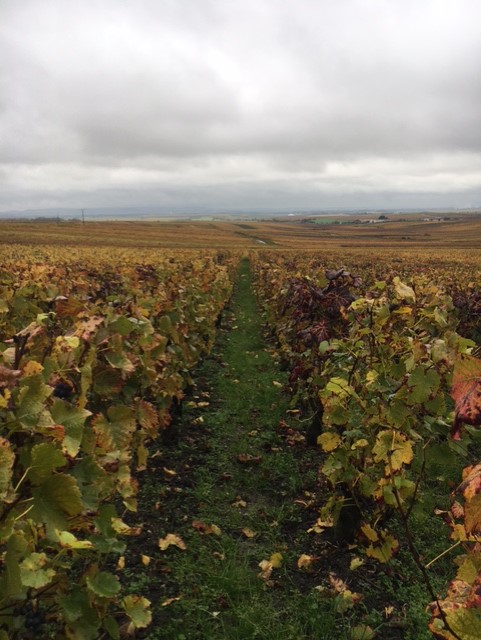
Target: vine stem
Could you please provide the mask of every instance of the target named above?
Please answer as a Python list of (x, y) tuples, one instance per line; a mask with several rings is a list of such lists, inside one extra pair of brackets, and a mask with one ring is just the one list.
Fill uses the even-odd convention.
[[(438, 608), (446, 630), (450, 632), (456, 640), (463, 640), (451, 627), (437, 595), (434, 590), (425, 566), (416, 547), (411, 530), (409, 526), (408, 515), (403, 508), (398, 490), (394, 482), (392, 484), (398, 511), (400, 515), (402, 523), (406, 536), (407, 543), (412, 557), (419, 569), (431, 598), (436, 604)], [(388, 456), (391, 477), (394, 477), (391, 459), (391, 455)]]
[(462, 543), (462, 540), (458, 540), (457, 542), (452, 545), (447, 549), (446, 549), (427, 564), (425, 566), (426, 570), (427, 569), (440, 559)]
[(431, 437), (425, 444), (422, 449), (423, 457), (422, 464), (416, 483), (411, 503), (406, 513), (406, 519), (409, 518), (416, 502), (416, 500), (420, 484), (421, 481), (424, 475), (426, 464), (426, 449), (431, 441)]

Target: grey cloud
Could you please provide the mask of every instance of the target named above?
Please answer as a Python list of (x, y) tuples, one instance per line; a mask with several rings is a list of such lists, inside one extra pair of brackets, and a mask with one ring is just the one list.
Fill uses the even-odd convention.
[(349, 203), (349, 194), (358, 193), (377, 202), (390, 193), (435, 200), (442, 173), (452, 184), (453, 199), (472, 199), (481, 185), (481, 77), (479, 73), (481, 6), (474, 0), (422, 2), (411, 0), (347, 0), (247, 1), (227, 0), (135, 0), (115, 1), (4, 0), (0, 8), (0, 179), (4, 187), (0, 208), (23, 202), (66, 202), (84, 197), (112, 202), (130, 196), (144, 202), (167, 196), (179, 203), (209, 198), (214, 209), (222, 198), (233, 197), (232, 207), (257, 198), (260, 205), (271, 197), (273, 204), (320, 201), (327, 192), (330, 200)]

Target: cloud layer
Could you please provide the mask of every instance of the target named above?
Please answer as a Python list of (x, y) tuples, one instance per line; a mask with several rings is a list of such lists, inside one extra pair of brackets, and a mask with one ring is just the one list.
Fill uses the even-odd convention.
[(3, 0), (0, 9), (0, 210), (49, 206), (114, 206), (148, 204), (164, 208), (200, 205), (214, 208), (372, 206), (481, 206), (481, 77), (479, 73), (481, 4), (475, 0), (239, 0), (70, 0)]

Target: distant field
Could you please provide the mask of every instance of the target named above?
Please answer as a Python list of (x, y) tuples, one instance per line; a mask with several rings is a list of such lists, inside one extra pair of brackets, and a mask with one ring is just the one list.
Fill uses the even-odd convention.
[(359, 250), (375, 249), (402, 250), (460, 249), (464, 250), (481, 249), (481, 216), (465, 215), (442, 221), (425, 221), (413, 218), (406, 221), (390, 220), (384, 224), (352, 223), (335, 224), (293, 221), (231, 222), (206, 221), (192, 222), (123, 222), (111, 221), (79, 223), (75, 222), (46, 223), (40, 222), (0, 222), (0, 244), (19, 244), (121, 247), (140, 248), (194, 248), (229, 249), (238, 248), (253, 249), (268, 245), (272, 248), (300, 250), (332, 249), (337, 248)]

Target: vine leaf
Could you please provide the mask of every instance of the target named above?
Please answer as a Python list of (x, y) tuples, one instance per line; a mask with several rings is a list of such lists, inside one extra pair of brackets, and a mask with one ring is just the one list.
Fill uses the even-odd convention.
[(62, 548), (69, 549), (89, 549), (93, 548), (93, 543), (87, 540), (80, 540), (76, 538), (73, 534), (67, 531), (58, 531), (57, 529), (56, 534), (59, 542)]
[(132, 409), (124, 405), (110, 407), (107, 411), (107, 417), (100, 415), (96, 416), (93, 422), (93, 429), (97, 436), (97, 445), (101, 450), (106, 451), (128, 449), (130, 445), (132, 435), (136, 426), (135, 418), (133, 414)]
[(18, 419), (24, 428), (30, 428), (35, 426), (40, 413), (44, 410), (46, 399), (52, 394), (53, 390), (50, 386), (44, 384), (41, 374), (24, 378), (24, 383), (18, 396), (18, 411), (17, 413)]
[(11, 389), (16, 385), (17, 379), (21, 376), (22, 372), (20, 370), (10, 369), (0, 364), (0, 388), (6, 387)]
[(463, 470), (463, 480), (457, 489), (457, 493), (462, 493), (467, 500), (471, 499), (481, 491), (481, 463), (476, 465), (467, 467)]
[(135, 628), (145, 628), (151, 623), (152, 615), (149, 609), (151, 602), (146, 598), (134, 595), (128, 595), (122, 601), (122, 605), (127, 615)]
[(55, 571), (50, 568), (45, 568), (47, 561), (47, 557), (45, 553), (39, 553), (33, 552), (22, 561), (20, 565), (20, 575), (22, 583), (24, 586), (38, 589), (45, 586), (50, 583), (55, 575)]
[(477, 534), (481, 533), (481, 494), (478, 494), (466, 502), (464, 509), (465, 515), (465, 529), (468, 534)]
[(377, 435), (376, 442), (372, 450), (374, 457), (375, 463), (386, 462), (385, 469), (386, 475), (390, 475), (391, 470), (396, 471), (400, 470), (404, 464), (410, 464), (413, 459), (413, 453), (412, 444), (403, 434), (389, 430), (384, 430)]
[(33, 447), (31, 453), (31, 467), (28, 475), (30, 479), (34, 484), (39, 485), (50, 477), (53, 471), (66, 465), (66, 461), (60, 450), (52, 444), (47, 442), (43, 442)]
[(447, 620), (450, 627), (462, 640), (478, 640), (481, 636), (481, 618), (475, 609), (461, 608), (450, 610), (447, 614)]
[(120, 590), (121, 586), (118, 577), (108, 572), (99, 572), (94, 578), (88, 577), (87, 576), (86, 581), (89, 590), (99, 596), (109, 598), (115, 596)]
[(399, 542), (392, 536), (383, 531), (377, 532), (368, 524), (364, 524), (361, 528), (362, 531), (371, 544), (369, 546), (366, 550), (366, 555), (376, 559), (382, 563), (387, 563), (392, 557), (399, 547)]
[(342, 442), (341, 438), (338, 434), (331, 432), (324, 432), (317, 438), (317, 442), (325, 452), (330, 452), (336, 449)]
[(401, 281), (397, 275), (393, 280), (394, 287), (397, 297), (402, 300), (409, 300), (415, 302), (416, 298), (415, 292), (414, 292), (413, 288)]
[(186, 550), (186, 546), (184, 542), (181, 537), (175, 534), (168, 534), (163, 538), (158, 540), (158, 545), (160, 550), (164, 551), (171, 546), (175, 546), (182, 550)]
[(32, 514), (38, 522), (43, 522), (60, 530), (68, 530), (68, 518), (82, 513), (83, 509), (83, 505), (79, 488), (75, 478), (66, 474), (58, 474), (50, 477), (37, 488), (32, 491), (33, 501), (33, 507)]
[(91, 412), (85, 409), (78, 408), (59, 398), (56, 398), (52, 406), (51, 411), (52, 418), (56, 423), (65, 427), (65, 436), (62, 445), (63, 450), (70, 456), (74, 457), (78, 454), (80, 447), (84, 431), (85, 420), (91, 415)]
[(2, 437), (0, 437), (0, 498), (4, 500), (11, 485), (12, 473), (12, 468), (15, 460), (15, 456), (10, 445), (9, 441)]
[(465, 423), (474, 426), (481, 426), (481, 360), (472, 356), (465, 355), (455, 362), (452, 382), (451, 395), (455, 403), (455, 418), (451, 434), (453, 440), (460, 440), (461, 423)]
[(265, 560), (261, 561), (258, 565), (261, 571), (257, 576), (267, 582), (269, 582), (273, 570), (282, 567), (283, 558), (282, 554), (278, 552), (272, 554), (269, 560)]

